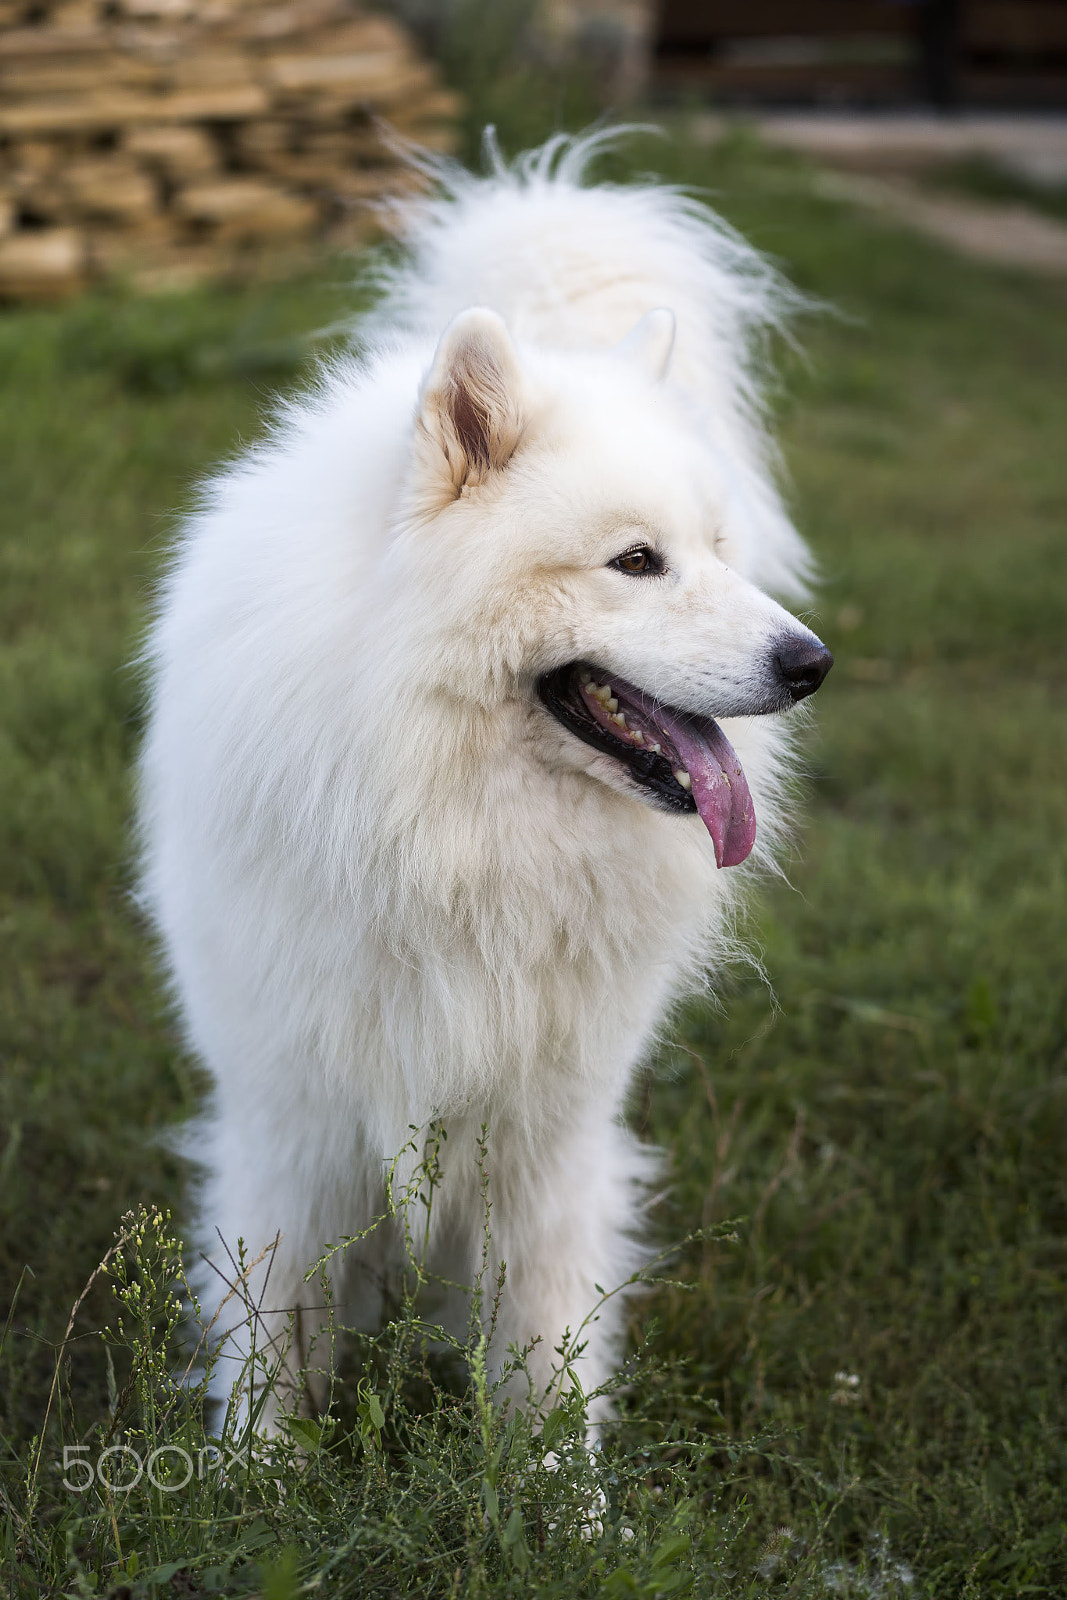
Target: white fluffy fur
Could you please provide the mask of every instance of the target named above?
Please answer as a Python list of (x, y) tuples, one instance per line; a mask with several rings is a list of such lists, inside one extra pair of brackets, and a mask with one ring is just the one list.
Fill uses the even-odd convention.
[[(493, 1253), (508, 1269), (493, 1359), (538, 1337), (534, 1379), (548, 1383), (559, 1339), (638, 1266), (641, 1195), (655, 1163), (622, 1124), (627, 1089), (672, 1001), (701, 981), (752, 865), (720, 871), (701, 820), (652, 810), (609, 761), (562, 730), (533, 693), (539, 674), (581, 656), (688, 708), (712, 713), (738, 704), (777, 631), (805, 632), (768, 595), (802, 596), (807, 557), (772, 484), (760, 423), (751, 344), (783, 303), (772, 272), (710, 212), (667, 188), (582, 187), (590, 144), (557, 143), (483, 179), (449, 171), (443, 196), (410, 205), (404, 218), (410, 253), (358, 334), (365, 355), (333, 362), (313, 395), (288, 404), (270, 439), (216, 476), (186, 530), (151, 633), (154, 699), (142, 766), (143, 881), (192, 1044), (217, 1086), (193, 1154), (205, 1167), (201, 1240), (244, 1238), (253, 1255), (280, 1233), (267, 1292), (266, 1333), (281, 1340), (286, 1308), (301, 1307), (302, 1352), (321, 1322), (303, 1272), (331, 1240), (358, 1232), (381, 1208), (385, 1167), (418, 1128), (440, 1114), (450, 1134), (430, 1245), (436, 1265), (460, 1277), (476, 1269), (482, 1235), (475, 1134), (488, 1123)], [(782, 829), (779, 779), (789, 751), (782, 719), (750, 716), (724, 722), (748, 774), (760, 825), (755, 858), (768, 862)], [(374, 1320), (384, 1257), (350, 1248), (336, 1286), (347, 1318)], [(619, 1354), (622, 1297), (603, 1308), (579, 1370), (586, 1390), (605, 1380)], [(646, 532), (668, 553), (669, 577), (641, 583), (606, 565)], [(672, 310), (677, 328), (669, 381), (657, 383), (671, 340), (662, 316), (614, 350), (646, 312)]]

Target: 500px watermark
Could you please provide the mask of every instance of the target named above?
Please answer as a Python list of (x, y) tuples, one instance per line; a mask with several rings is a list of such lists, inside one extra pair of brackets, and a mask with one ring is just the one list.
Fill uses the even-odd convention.
[(145, 1476), (156, 1489), (169, 1493), (179, 1493), (195, 1478), (201, 1482), (208, 1473), (247, 1467), (247, 1456), (212, 1444), (204, 1445), (194, 1456), (179, 1445), (165, 1444), (157, 1447), (144, 1459), (130, 1444), (115, 1444), (101, 1451), (95, 1460), (91, 1458), (89, 1445), (67, 1445), (63, 1451), (63, 1487), (74, 1493), (82, 1494), (98, 1484), (113, 1492), (127, 1492), (137, 1487)]

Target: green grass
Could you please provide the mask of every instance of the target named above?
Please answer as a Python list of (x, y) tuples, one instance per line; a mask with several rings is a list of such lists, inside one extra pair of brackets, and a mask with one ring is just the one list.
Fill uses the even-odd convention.
[[(409, 1307), (376, 1344), (354, 1351), (329, 1438), (181, 1495), (73, 1496), (58, 1483), (63, 1443), (202, 1438), (195, 1410), (171, 1393), (163, 1301), (134, 1316), (120, 1280), (98, 1278), (79, 1312), (50, 1409), (55, 1359), (74, 1301), (130, 1208), (157, 1203), (181, 1215), (182, 1173), (155, 1135), (196, 1106), (201, 1078), (177, 1045), (146, 938), (127, 900), (129, 772), (141, 715), (131, 660), (172, 518), (201, 470), (256, 433), (268, 386), (294, 369), (302, 332), (331, 324), (353, 301), (342, 276), (155, 301), (99, 296), (62, 311), (10, 311), (1, 318), (4, 520), (0, 670), (4, 972), (0, 1098), (0, 1324), (22, 1280), (0, 1359), (8, 1588), (17, 1593), (296, 1594), (309, 1582), (330, 1595), (1059, 1596), (1067, 1590), (1065, 1509), (1067, 1006), (1064, 999), (1067, 719), (1063, 679), (1067, 496), (1067, 287), (984, 269), (814, 195), (802, 166), (735, 139), (713, 154), (652, 140), (630, 150), (626, 165), (708, 187), (724, 212), (837, 312), (807, 321), (777, 402), (793, 501), (825, 573), (814, 616), (839, 662), (819, 700), (808, 827), (785, 882), (766, 892), (751, 925), (775, 993), (741, 970), (716, 1008), (692, 1009), (634, 1103), (635, 1124), (670, 1149), (675, 1182), (656, 1219), (664, 1244), (705, 1225), (710, 1237), (685, 1248), (634, 1320), (642, 1339), (624, 1422), (602, 1468), (609, 1506), (601, 1538), (582, 1538), (589, 1476), (569, 1412), (558, 1421), (561, 1471), (547, 1475), (522, 1423), (495, 1423), (468, 1382), (470, 1351), (449, 1363), (425, 1355)], [(150, 1233), (127, 1270), (172, 1283), (173, 1254)], [(41, 1456), (32, 1512), (25, 1482)]]
[(922, 175), (923, 183), (932, 189), (952, 192), (981, 201), (1003, 204), (1019, 204), (1031, 207), (1061, 222), (1067, 220), (1067, 185), (1061, 180), (1046, 183), (1036, 181), (986, 157), (975, 155), (955, 161), (937, 164)]

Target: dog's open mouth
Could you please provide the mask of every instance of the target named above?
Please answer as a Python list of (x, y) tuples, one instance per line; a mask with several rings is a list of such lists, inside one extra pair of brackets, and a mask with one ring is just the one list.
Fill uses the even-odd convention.
[(600, 752), (620, 762), (658, 805), (670, 810), (699, 813), (713, 840), (718, 867), (732, 866), (743, 862), (753, 849), (756, 827), (752, 798), (741, 764), (718, 724), (712, 718), (701, 717), (667, 706), (618, 677), (607, 675), (591, 664), (578, 662), (544, 675), (537, 683), (538, 695), (549, 712), (570, 732)]

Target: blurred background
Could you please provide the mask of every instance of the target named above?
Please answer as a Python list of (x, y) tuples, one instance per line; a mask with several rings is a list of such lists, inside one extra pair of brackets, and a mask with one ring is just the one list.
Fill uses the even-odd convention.
[[(401, 0), (372, 6), (337, 0), (0, 0), (0, 297), (49, 299), (74, 293), (87, 282), (118, 278), (154, 288), (247, 272), (250, 258), (359, 244), (381, 224), (373, 203), (419, 180), (398, 161), (395, 140), (472, 157), (486, 122), (513, 148), (537, 139), (547, 127), (648, 108), (704, 107), (741, 115), (766, 137), (848, 170), (896, 180), (880, 190), (853, 185), (853, 196), (907, 210), (914, 174), (994, 200), (1025, 196), (1039, 210), (1063, 214), (1067, 178), (1067, 9), (1062, 0), (724, 0)], [(1057, 254), (1051, 230), (1022, 226), (1031, 255)]]
[[(10, 1593), (286, 1594), (328, 1565), (336, 1594), (722, 1595), (1007, 1597), (1067, 1594), (1067, 1163), (1067, 705), (1063, 692), (1067, 561), (1067, 0), (746, 0), (396, 0), (0, 0), (0, 941), (0, 1472)], [(130, 781), (144, 710), (134, 656), (178, 514), (212, 465), (261, 433), (275, 395), (305, 381), (369, 298), (362, 268), (389, 240), (388, 196), (429, 181), (396, 140), (476, 162), (487, 121), (509, 155), (552, 134), (624, 118), (647, 125), (604, 152), (592, 176), (622, 183), (650, 174), (695, 192), (776, 261), (811, 303), (771, 356), (768, 400), (787, 496), (822, 571), (809, 617), (838, 658), (810, 729), (806, 822), (783, 879), (761, 893), (746, 931), (764, 966), (734, 971), (721, 997), (689, 1008), (634, 1099), (633, 1124), (668, 1150), (674, 1181), (654, 1215), (664, 1242), (708, 1227), (634, 1319), (637, 1361), (622, 1433), (632, 1543), (566, 1546), (530, 1521), (526, 1569), (493, 1564), (490, 1535), (397, 1435), (381, 1472), (353, 1444), (280, 1501), (259, 1484), (201, 1523), (145, 1519), (145, 1501), (77, 1502), (29, 1464), (42, 1427), (49, 1452), (132, 1425), (109, 1282), (95, 1277), (62, 1344), (71, 1308), (130, 1206), (157, 1203), (181, 1218), (184, 1172), (158, 1134), (195, 1110), (205, 1085), (175, 1033), (131, 894)], [(482, 1471), (478, 1430), (399, 1368), (469, 1483)], [(269, 1588), (252, 1552), (285, 1546), (290, 1577)]]

